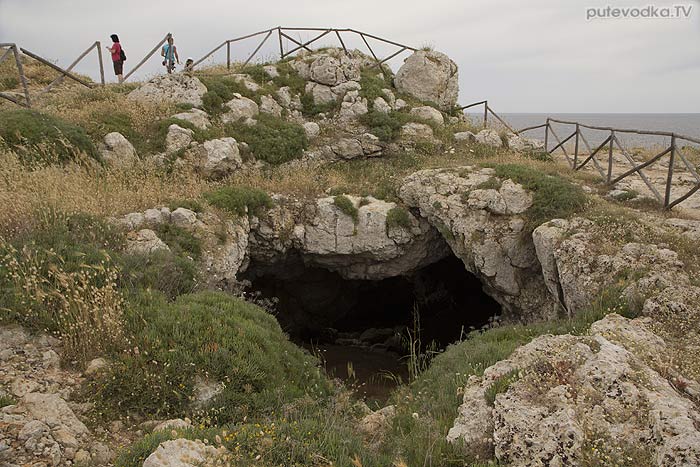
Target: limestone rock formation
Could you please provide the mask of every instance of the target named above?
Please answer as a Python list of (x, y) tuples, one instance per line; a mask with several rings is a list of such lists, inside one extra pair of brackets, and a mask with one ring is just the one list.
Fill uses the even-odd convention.
[(265, 95), (266, 96), (261, 96), (261, 103), (259, 107), (259, 112), (265, 113), (279, 117), (282, 115), (282, 106), (280, 106), (273, 97)]
[(208, 91), (205, 85), (195, 77), (185, 74), (178, 73), (157, 76), (128, 94), (130, 99), (157, 102), (170, 101), (176, 103), (190, 104), (196, 107), (202, 107), (202, 96)]
[(195, 147), (186, 155), (204, 176), (210, 179), (219, 179), (229, 175), (242, 166), (243, 162), (241, 158), (237, 141), (233, 138), (228, 137), (207, 141)]
[(174, 154), (187, 148), (192, 141), (194, 136), (193, 130), (181, 127), (177, 124), (173, 124), (168, 127), (165, 144), (167, 154)]
[(182, 112), (174, 115), (172, 118), (189, 122), (197, 128), (204, 130), (210, 127), (211, 123), (208, 114), (202, 110), (194, 108), (186, 112)]
[(544, 148), (544, 143), (541, 141), (533, 139), (511, 133), (507, 135), (507, 142), (508, 148), (519, 152), (528, 151), (539, 150)]
[(519, 185), (504, 179), (499, 189), (483, 189), (479, 186), (495, 177), (493, 169), (485, 168), (464, 167), (459, 169), (433, 169), (416, 172), (405, 179), (399, 191), (402, 200), (409, 206), (419, 209), (421, 216), (438, 228), (456, 256), (462, 260), (467, 270), (479, 278), (484, 285), (484, 290), (504, 307), (505, 311), (527, 319), (551, 317), (557, 314), (558, 306), (554, 298), (550, 295), (540, 272), (540, 266), (532, 240), (525, 228), (523, 213), (532, 205), (532, 194)]
[(442, 125), (444, 124), (444, 118), (441, 112), (434, 108), (430, 106), (422, 106), (418, 107), (415, 107), (410, 110), (410, 114), (415, 116), (423, 120), (431, 122), (435, 124)]
[(459, 89), (457, 65), (445, 54), (434, 51), (419, 50), (410, 55), (398, 71), (395, 80), (397, 90), (410, 95), (422, 101), (435, 103), (442, 111), (451, 110), (457, 103)]
[(226, 123), (230, 122), (234, 122), (251, 118), (255, 118), (259, 113), (259, 109), (258, 104), (254, 101), (241, 95), (236, 93), (232, 99), (224, 104), (229, 110), (221, 116), (222, 122)]
[(153, 230), (147, 229), (142, 229), (127, 236), (127, 243), (126, 250), (129, 253), (144, 254), (150, 254), (162, 250), (169, 250), (169, 248), (157, 235)]
[(428, 125), (423, 123), (409, 122), (402, 126), (401, 131), (401, 135), (405, 137), (412, 138), (433, 138), (433, 132), (432, 128)]
[(217, 448), (213, 446), (205, 444), (201, 441), (197, 440), (194, 441), (181, 438), (181, 439), (172, 440), (161, 443), (155, 451), (147, 457), (143, 464), (143, 467), (211, 467), (225, 465), (223, 462), (227, 450), (223, 447)]
[[(448, 433), (448, 440), (464, 440), (466, 446), (494, 449), (497, 461), (515, 466), (530, 466), (534, 458), (543, 465), (581, 465), (585, 460), (606, 463), (629, 462), (630, 458), (642, 465), (676, 466), (700, 464), (700, 412), (691, 396), (678, 388), (669, 375), (670, 350), (662, 339), (652, 331), (652, 321), (647, 318), (631, 320), (612, 314), (591, 326), (589, 336), (541, 336), (517, 350), (508, 358), (487, 369), (482, 377), (471, 376), (464, 390), (464, 400), (454, 425)], [(508, 377), (504, 391), (496, 395), (492, 408), (486, 398), (490, 387)]]
[(132, 144), (121, 134), (117, 132), (112, 132), (107, 134), (99, 148), (100, 153), (107, 163), (114, 166), (121, 165), (126, 165), (132, 163), (137, 160), (138, 156), (136, 151)]
[(317, 199), (314, 205), (306, 206), (302, 203), (286, 203), (282, 201), (252, 226), (249, 249), (252, 258), (265, 264), (275, 264), (292, 252), (300, 254), (306, 264), (337, 272), (344, 278), (375, 280), (407, 273), (438, 260), (447, 254), (446, 246), (435, 229), (423, 220), (415, 217), (407, 212), (408, 225), (387, 225), (387, 216), (392, 209), (398, 209), (397, 204), (371, 198), (348, 197), (357, 211), (356, 219), (340, 210), (332, 197)]
[(499, 148), (503, 146), (503, 142), (498, 132), (492, 129), (484, 129), (475, 135), (475, 142), (488, 146)]

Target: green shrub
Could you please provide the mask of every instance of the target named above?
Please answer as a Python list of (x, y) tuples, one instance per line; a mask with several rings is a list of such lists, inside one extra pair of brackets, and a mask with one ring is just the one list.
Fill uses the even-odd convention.
[(484, 182), (481, 183), (476, 186), (477, 189), (493, 189), (498, 190), (502, 187), (502, 182), (498, 179), (494, 177), (490, 177), (489, 179)]
[(533, 192), (533, 205), (527, 210), (528, 228), (531, 230), (543, 223), (555, 218), (566, 218), (580, 211), (585, 207), (586, 197), (582, 188), (557, 175), (550, 175), (536, 169), (515, 164), (505, 164), (495, 166), (496, 176), (502, 179), (510, 179), (522, 185), (526, 189)]
[(245, 416), (268, 414), (307, 394), (322, 396), (330, 391), (330, 384), (321, 373), (314, 358), (288, 341), (274, 317), (255, 305), (223, 293), (208, 292), (181, 296), (169, 305), (160, 295), (144, 295), (127, 313), (127, 326), (139, 351), (122, 354), (100, 378), (91, 384), (96, 403), (122, 412), (163, 417), (182, 416), (188, 413), (197, 378), (223, 383), (221, 392), (208, 406), (218, 423), (239, 420)]
[(254, 82), (260, 85), (263, 85), (272, 79), (270, 75), (264, 70), (264, 65), (260, 64), (254, 64), (243, 67), (239, 72), (250, 76)]
[(201, 241), (190, 232), (173, 224), (165, 223), (160, 223), (155, 229), (158, 237), (166, 243), (172, 252), (179, 256), (188, 256), (195, 260), (200, 259), (202, 250)]
[(200, 201), (192, 199), (180, 199), (182, 200), (171, 201), (168, 206), (171, 211), (173, 211), (181, 207), (192, 211), (198, 213), (204, 212), (204, 207)]
[(296, 123), (288, 122), (281, 118), (265, 114), (260, 114), (255, 125), (247, 125), (240, 123), (234, 123), (227, 125), (226, 132), (238, 140), (247, 143), (251, 151), (256, 158), (272, 164), (280, 164), (300, 157), (308, 146), (308, 141), (303, 127)]
[(206, 76), (199, 76), (199, 78), (206, 87), (207, 91), (203, 96), (203, 109), (214, 116), (225, 112), (224, 104), (233, 98), (235, 93), (254, 100), (259, 103), (259, 97), (255, 92), (251, 91), (241, 82), (231, 77), (216, 75), (210, 75)]
[(5, 394), (1, 394), (3, 395), (0, 395), (0, 408), (6, 407), (7, 406), (16, 404), (16, 400), (9, 395)]
[(175, 254), (171, 251), (164, 251), (160, 250), (149, 254), (129, 254), (119, 257), (120, 274), (119, 285), (133, 294), (143, 289), (149, 289), (156, 290), (164, 294), (168, 299), (174, 299), (180, 295), (193, 292), (196, 288), (198, 283), (198, 272), (194, 262)]
[(353, 203), (347, 196), (343, 195), (338, 195), (334, 197), (334, 205), (342, 212), (347, 215), (351, 217), (356, 224), (359, 219), (358, 210)]
[(369, 128), (370, 132), (379, 138), (381, 141), (388, 142), (395, 140), (400, 134), (401, 129), (404, 124), (413, 120), (409, 114), (402, 112), (393, 111), (388, 114), (374, 110), (372, 110), (360, 117), (360, 122)]
[(40, 113), (36, 111), (23, 109), (14, 109), (0, 112), (0, 137), (8, 147), (18, 154), (22, 162), (30, 166), (37, 165), (63, 164), (79, 160), (83, 154), (101, 163), (101, 157), (87, 133), (81, 128), (52, 116)]
[(309, 117), (313, 117), (322, 113), (327, 115), (327, 116), (337, 112), (341, 105), (341, 100), (336, 100), (325, 103), (316, 103), (312, 93), (308, 92), (304, 92), (301, 96), (302, 112), (303, 115)]
[(256, 188), (241, 186), (229, 186), (220, 188), (214, 191), (205, 194), (205, 198), (211, 205), (230, 212), (238, 216), (253, 215), (258, 215), (265, 209), (269, 209), (273, 206), (273, 202), (270, 196), (264, 191)]
[(396, 206), (389, 210), (387, 214), (386, 221), (386, 226), (388, 230), (395, 228), (400, 227), (407, 229), (411, 229), (411, 221), (409, 212), (403, 207)]
[(488, 405), (492, 407), (494, 406), (496, 395), (504, 393), (509, 389), (510, 385), (517, 381), (519, 378), (519, 371), (516, 369), (509, 372), (496, 379), (486, 390), (484, 394), (485, 399)]
[(281, 62), (277, 64), (277, 69), (279, 76), (273, 78), (273, 83), (278, 87), (290, 87), (290, 93), (302, 95), (305, 90), (306, 82), (288, 62)]
[(386, 82), (383, 75), (378, 68), (363, 69), (361, 73), (360, 83), (361, 87), (360, 94), (361, 97), (366, 98), (370, 106), (373, 106), (373, 102), (378, 96), (386, 99), (382, 91), (383, 89), (391, 87)]

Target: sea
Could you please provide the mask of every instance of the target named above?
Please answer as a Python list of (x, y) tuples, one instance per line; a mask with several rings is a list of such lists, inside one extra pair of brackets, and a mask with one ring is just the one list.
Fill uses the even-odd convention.
[[(671, 132), (700, 139), (700, 113), (670, 113), (666, 114), (656, 113), (607, 113), (603, 114), (583, 113), (562, 113), (556, 114), (528, 113), (498, 113), (510, 126), (516, 130), (545, 123), (547, 117), (597, 126), (610, 127), (618, 129), (628, 129)], [(618, 137), (627, 149), (640, 148), (654, 148), (669, 147), (671, 137), (618, 133)], [(609, 132), (586, 129), (581, 129), (590, 146), (595, 147), (608, 137)], [(552, 128), (562, 140), (576, 129), (571, 125), (553, 124)], [(542, 140), (544, 136), (544, 127), (524, 133), (524, 136)], [(480, 123), (483, 119), (483, 113), (468, 113), (474, 121)], [(699, 145), (678, 139), (678, 146), (697, 146)], [(488, 120), (495, 120), (490, 114)]]

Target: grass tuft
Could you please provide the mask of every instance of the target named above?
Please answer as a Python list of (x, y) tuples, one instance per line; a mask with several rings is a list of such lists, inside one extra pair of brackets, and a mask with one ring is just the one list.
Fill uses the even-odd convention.
[(355, 223), (357, 223), (359, 219), (358, 209), (354, 205), (352, 201), (345, 195), (338, 195), (334, 197), (334, 205), (343, 213), (352, 218)]
[(386, 219), (386, 227), (388, 231), (395, 228), (400, 228), (411, 229), (411, 220), (410, 215), (406, 208), (398, 206), (396, 206), (388, 211)]
[(253, 188), (244, 186), (230, 186), (220, 188), (216, 190), (205, 194), (205, 198), (211, 205), (227, 211), (238, 216), (253, 215), (258, 215), (265, 209), (269, 209), (273, 206), (273, 202), (270, 196), (264, 191), (257, 188)]

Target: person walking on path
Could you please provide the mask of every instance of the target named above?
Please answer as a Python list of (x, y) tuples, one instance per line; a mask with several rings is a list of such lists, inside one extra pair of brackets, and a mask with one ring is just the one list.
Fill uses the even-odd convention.
[(175, 67), (175, 63), (180, 64), (177, 48), (174, 44), (174, 39), (172, 35), (168, 37), (167, 44), (164, 45), (161, 51), (161, 56), (164, 56), (163, 64), (169, 74), (173, 71)]
[(115, 75), (116, 75), (119, 83), (123, 83), (123, 64), (126, 59), (126, 57), (121, 45), (118, 37), (115, 33), (110, 36), (113, 42), (112, 47), (105, 47), (110, 53), (112, 58)]

